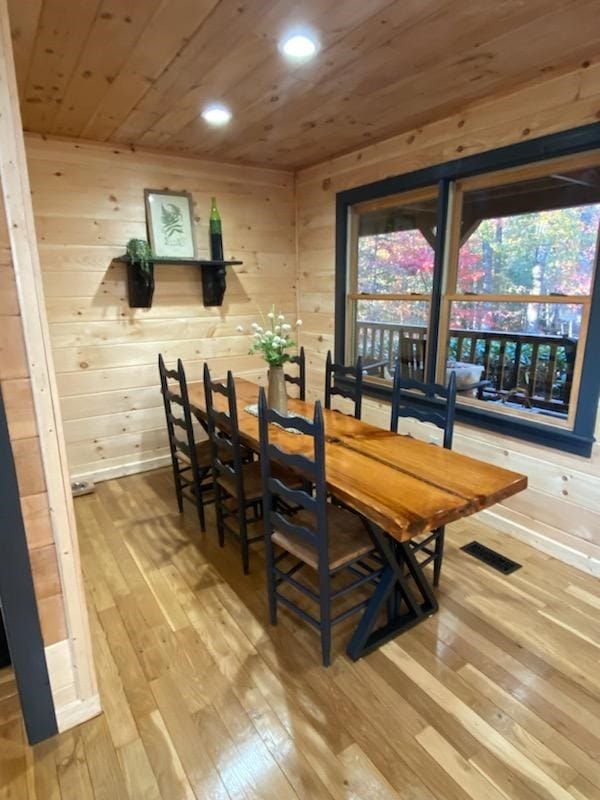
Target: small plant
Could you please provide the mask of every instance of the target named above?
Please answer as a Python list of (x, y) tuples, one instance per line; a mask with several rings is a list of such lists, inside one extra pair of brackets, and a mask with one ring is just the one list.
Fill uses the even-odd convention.
[[(285, 317), (282, 313), (276, 314), (274, 305), (266, 317), (261, 313), (262, 325), (252, 322), (253, 338), (249, 353), (261, 355), (270, 367), (280, 367), (291, 358), (286, 351), (296, 346), (291, 336), (292, 329), (302, 325), (302, 320), (297, 320), (294, 326), (287, 322)], [(244, 332), (243, 326), (238, 326), (238, 331)]]
[(138, 239), (130, 239), (127, 245), (126, 251), (132, 265), (135, 265), (143, 276), (147, 285), (151, 283), (153, 273), (152, 254), (150, 246), (146, 240)]

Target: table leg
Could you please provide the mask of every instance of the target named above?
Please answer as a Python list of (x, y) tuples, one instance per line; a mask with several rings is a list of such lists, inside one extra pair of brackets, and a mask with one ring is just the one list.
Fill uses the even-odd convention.
[[(437, 611), (438, 604), (432, 589), (408, 543), (392, 543), (386, 533), (375, 525), (367, 523), (373, 540), (384, 561), (385, 568), (375, 591), (361, 618), (356, 630), (347, 648), (347, 653), (351, 659), (357, 660), (406, 630), (423, 621)], [(388, 622), (375, 629), (378, 617), (387, 605)], [(422, 600), (418, 600), (405, 572), (405, 566)], [(404, 604), (406, 610), (400, 614), (400, 609)]]

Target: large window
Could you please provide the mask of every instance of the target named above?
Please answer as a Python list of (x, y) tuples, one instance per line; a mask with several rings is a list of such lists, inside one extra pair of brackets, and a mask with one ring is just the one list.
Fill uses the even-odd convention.
[(338, 256), (338, 314), (341, 280), (345, 281), (343, 325), (338, 327), (337, 355), (350, 362), (361, 354), (368, 374), (368, 385), (373, 393), (385, 397), (397, 361), (406, 377), (446, 383), (452, 370), (457, 376), (460, 415), (466, 421), (587, 454), (591, 446), (600, 370), (593, 362), (590, 327), (599, 253), (600, 209), (600, 151), (589, 151), (498, 170), (469, 170), (468, 158), (462, 165), (447, 165), (410, 176), (407, 190), (377, 196), (377, 185), (365, 187), (369, 199), (352, 202), (360, 190), (342, 193), (337, 223), (345, 226), (346, 252)]

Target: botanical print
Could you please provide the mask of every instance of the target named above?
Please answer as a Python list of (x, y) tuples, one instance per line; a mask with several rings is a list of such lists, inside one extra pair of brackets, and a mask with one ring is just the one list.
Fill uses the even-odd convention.
[(172, 244), (176, 244), (180, 245), (184, 244), (184, 240), (183, 215), (181, 209), (173, 203), (161, 203), (161, 223), (164, 240)]
[(192, 217), (192, 205), (191, 196), (186, 192), (176, 193), (161, 191), (145, 190), (146, 206), (149, 235), (153, 253), (157, 257), (170, 258), (195, 258), (195, 247)]

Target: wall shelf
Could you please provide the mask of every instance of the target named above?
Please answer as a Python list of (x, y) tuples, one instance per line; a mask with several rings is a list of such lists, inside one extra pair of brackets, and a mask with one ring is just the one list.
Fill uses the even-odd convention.
[[(202, 271), (203, 300), (205, 306), (221, 306), (226, 288), (226, 266), (242, 265), (243, 261), (235, 260), (216, 260), (181, 258), (152, 257), (151, 261), (153, 265), (182, 265), (186, 264), (200, 266)], [(113, 260), (131, 265), (130, 258), (126, 254)]]

